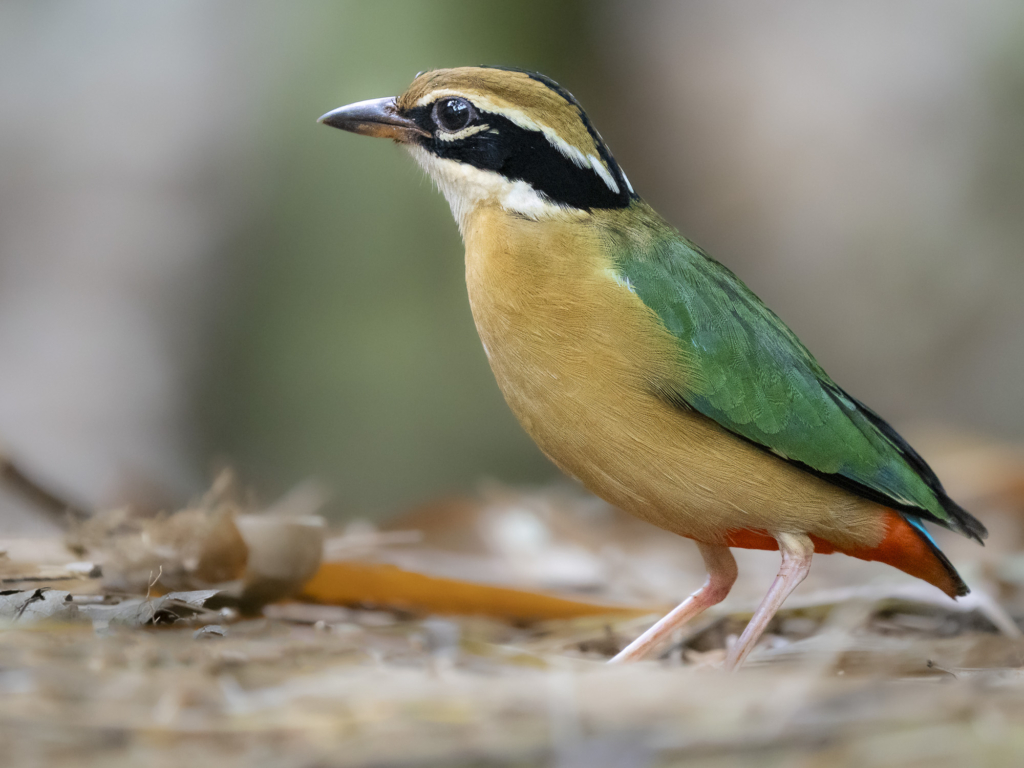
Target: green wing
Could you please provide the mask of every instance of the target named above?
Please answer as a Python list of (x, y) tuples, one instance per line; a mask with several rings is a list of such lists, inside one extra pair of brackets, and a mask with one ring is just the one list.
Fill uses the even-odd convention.
[(986, 532), (982, 525), (948, 498), (934, 472), (887, 423), (836, 385), (793, 333), (734, 274), (674, 232), (656, 237), (648, 249), (623, 248), (617, 266), (622, 278), (679, 341), (681, 374), (678, 380), (665, 382), (661, 395), (710, 418), (737, 435), (847, 490), (920, 518), (926, 518), (979, 540)]

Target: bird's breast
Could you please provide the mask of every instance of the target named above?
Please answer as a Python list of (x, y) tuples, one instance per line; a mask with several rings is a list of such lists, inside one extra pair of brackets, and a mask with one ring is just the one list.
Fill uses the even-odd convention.
[(528, 431), (556, 461), (581, 430), (621, 431), (618, 418), (626, 408), (657, 407), (651, 386), (672, 353), (670, 348), (653, 349), (659, 334), (657, 319), (618, 279), (612, 256), (606, 252), (599, 229), (580, 222), (539, 222), (513, 217), (496, 209), (479, 215), (467, 233), (467, 281), (473, 316), (498, 382), (511, 407)]
[(879, 536), (875, 510), (867, 510), (861, 501), (749, 445), (696, 412), (678, 408), (658, 395), (664, 382), (685, 380), (687, 366), (676, 340), (617, 273), (614, 239), (596, 220), (535, 221), (511, 215), (497, 206), (476, 210), (465, 228), (467, 282), (473, 315), (495, 377), (511, 409), (537, 444), (557, 465), (606, 500), (661, 527), (702, 541), (720, 542), (737, 529), (812, 531), (831, 540)]
[(467, 282), (474, 319), (497, 381), (512, 411), (537, 444), (557, 465), (604, 499), (668, 528), (665, 510), (670, 505), (658, 484), (636, 472), (634, 467), (667, 448), (662, 432), (672, 423), (676, 440), (684, 439), (686, 428), (674, 411), (653, 394), (655, 382), (668, 379), (673, 353), (672, 344), (653, 313), (620, 281), (603, 231), (591, 222), (530, 221), (493, 208), (478, 211), (465, 231)]

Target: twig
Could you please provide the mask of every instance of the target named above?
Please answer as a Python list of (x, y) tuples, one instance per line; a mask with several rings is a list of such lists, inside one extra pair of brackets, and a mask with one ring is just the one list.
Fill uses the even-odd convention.
[(0, 451), (0, 483), (6, 486), (33, 505), (53, 518), (59, 523), (66, 526), (70, 518), (76, 520), (88, 519), (91, 515), (88, 510), (65, 499), (22, 470), (9, 456)]

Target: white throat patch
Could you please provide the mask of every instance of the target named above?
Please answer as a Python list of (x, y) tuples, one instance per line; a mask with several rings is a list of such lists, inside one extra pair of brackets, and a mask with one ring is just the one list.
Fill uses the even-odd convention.
[(500, 205), (503, 209), (534, 220), (557, 217), (562, 218), (573, 215), (586, 216), (585, 212), (554, 203), (541, 194), (525, 181), (510, 181), (497, 172), (483, 170), (470, 165), (452, 160), (440, 158), (419, 146), (408, 144), (406, 146), (416, 161), (433, 180), (448, 202), (461, 233), (464, 233), (471, 213), (482, 204), (490, 203)]

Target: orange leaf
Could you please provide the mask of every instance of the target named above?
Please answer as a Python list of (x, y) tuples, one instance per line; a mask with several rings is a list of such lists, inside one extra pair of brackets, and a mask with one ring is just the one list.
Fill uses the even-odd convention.
[(390, 564), (345, 561), (323, 563), (314, 577), (305, 585), (302, 598), (315, 602), (345, 605), (368, 603), (430, 613), (473, 615), (484, 615), (519, 621), (533, 621), (608, 614), (641, 615), (658, 611), (649, 607), (637, 607), (581, 601), (538, 592), (488, 585), (432, 576), (405, 570)]

